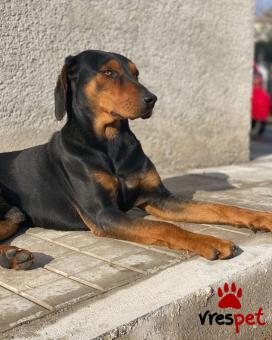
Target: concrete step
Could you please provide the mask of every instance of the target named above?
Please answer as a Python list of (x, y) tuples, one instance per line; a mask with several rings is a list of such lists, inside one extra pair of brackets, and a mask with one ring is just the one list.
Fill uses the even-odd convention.
[[(254, 233), (247, 229), (239, 229), (229, 226), (179, 224), (186, 229), (231, 240), (240, 246), (243, 251), (239, 256), (229, 260), (212, 262), (186, 252), (176, 252), (157, 247), (148, 247), (126, 242), (108, 239), (99, 239), (86, 232), (61, 232), (36, 228), (27, 230), (25, 234), (16, 237), (11, 243), (32, 250), (37, 258), (36, 266), (31, 272), (15, 272), (0, 268), (0, 324), (3, 339), (57, 339), (221, 339), (268, 339), (272, 338), (271, 317), (272, 233)], [(187, 198), (230, 204), (261, 210), (272, 210), (272, 161), (266, 161), (233, 166), (193, 170), (178, 176), (174, 174), (165, 179), (166, 186)], [(234, 291), (229, 300), (241, 301), (241, 309), (218, 307), (219, 301), (230, 293), (232, 286)], [(199, 314), (208, 318), (202, 326)], [(230, 322), (232, 317), (235, 321), (230, 325), (217, 323)], [(218, 296), (218, 288), (221, 288), (223, 296)], [(213, 313), (212, 325), (209, 324), (209, 319)], [(230, 319), (225, 319), (225, 314), (231, 314)], [(242, 296), (237, 292), (242, 288)]]

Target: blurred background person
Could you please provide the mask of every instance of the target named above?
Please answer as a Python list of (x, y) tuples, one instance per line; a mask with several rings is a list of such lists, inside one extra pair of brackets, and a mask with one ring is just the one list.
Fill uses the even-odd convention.
[(253, 78), (252, 101), (251, 106), (252, 128), (255, 134), (262, 135), (265, 131), (270, 112), (271, 104), (270, 96), (264, 88), (264, 84), (262, 75), (257, 68), (257, 66), (254, 66)]

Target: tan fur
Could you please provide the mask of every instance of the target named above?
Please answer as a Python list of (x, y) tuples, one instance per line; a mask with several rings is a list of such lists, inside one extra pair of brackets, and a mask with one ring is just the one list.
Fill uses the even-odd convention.
[(183, 249), (192, 251), (209, 259), (215, 258), (217, 253), (218, 253), (219, 258), (225, 258), (231, 256), (234, 245), (231, 241), (227, 241), (207, 235), (196, 234), (180, 228), (171, 223), (158, 221), (154, 221), (142, 219), (134, 219), (136, 220), (125, 221), (121, 221), (117, 224), (114, 225), (106, 231), (104, 236), (114, 238), (150, 245), (156, 245), (166, 247), (177, 250), (181, 250)]
[[(135, 119), (140, 111), (139, 91), (137, 86), (128, 79), (124, 78), (122, 84), (106, 77), (102, 71), (109, 70), (115, 70), (120, 76), (124, 72), (119, 64), (116, 60), (110, 60), (107, 64), (103, 65), (100, 71), (85, 86), (84, 91), (90, 107), (95, 116), (94, 119), (94, 128), (98, 136), (109, 139), (114, 138), (118, 132), (119, 124), (119, 120), (121, 117), (125, 119)], [(114, 116), (114, 113), (120, 115), (120, 118)]]
[(19, 224), (11, 221), (0, 221), (0, 241), (2, 241), (10, 237), (16, 233), (18, 229)]
[(106, 172), (95, 172), (94, 175), (95, 181), (100, 184), (103, 188), (109, 192), (112, 199), (115, 199), (117, 195), (118, 185), (118, 181), (116, 177)]
[(119, 129), (119, 122), (115, 122), (117, 123), (110, 125), (112, 126), (106, 126), (104, 134), (105, 134), (106, 139), (110, 140), (111, 139), (115, 138), (118, 133)]
[(117, 72), (121, 75), (123, 74), (123, 70), (121, 66), (117, 60), (113, 59), (110, 60), (105, 64), (101, 67), (101, 70), (112, 70)]
[(126, 180), (126, 184), (128, 188), (134, 188), (138, 187), (144, 190), (145, 191), (149, 191), (157, 187), (161, 184), (161, 180), (160, 177), (157, 172), (156, 169), (151, 169), (146, 172), (133, 174), (127, 177)]
[(81, 219), (88, 229), (95, 235), (101, 237), (99, 236), (104, 236), (102, 232), (103, 231), (100, 231), (92, 221), (82, 214), (79, 208), (77, 207), (75, 207), (76, 210)]
[(150, 214), (159, 218), (179, 222), (197, 223), (218, 224), (228, 224), (238, 227), (247, 227), (256, 230), (272, 231), (272, 212), (262, 212), (252, 211), (237, 207), (218, 204), (200, 203), (183, 203), (169, 200), (165, 206), (166, 207), (159, 207), (148, 203), (143, 206), (144, 210)]
[(149, 191), (154, 189), (160, 185), (161, 184), (161, 180), (159, 175), (156, 170), (157, 169), (152, 169), (148, 171), (147, 171), (141, 179), (140, 185), (144, 190)]

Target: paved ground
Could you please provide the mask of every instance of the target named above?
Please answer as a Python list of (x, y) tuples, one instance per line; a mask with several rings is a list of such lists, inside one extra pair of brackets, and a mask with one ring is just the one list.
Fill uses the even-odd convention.
[(267, 126), (267, 127), (264, 134), (260, 136), (258, 135), (253, 131), (250, 146), (250, 156), (251, 160), (253, 160), (257, 158), (264, 157), (271, 155), (272, 149), (272, 123), (270, 122)]
[(44, 230), (40, 228), (34, 228), (26, 231), (26, 233), (15, 238), (11, 243), (15, 245), (29, 249), (34, 253), (36, 259), (35, 268), (30, 271), (14, 271), (0, 268), (0, 325), (2, 331), (10, 328), (18, 324), (53, 312), (88, 298), (94, 297), (113, 289), (146, 277), (167, 267), (179, 262), (188, 257), (186, 253), (180, 254), (166, 250), (149, 248), (110, 239), (99, 239), (88, 232), (62, 232), (51, 230)]
[[(69, 312), (74, 305), (86, 300), (89, 305), (96, 302), (98, 298), (102, 299), (109, 290), (114, 295), (117, 291), (146, 280), (169, 267), (190, 261), (199, 258), (187, 252), (176, 252), (156, 247), (141, 246), (136, 244), (109, 239), (96, 238), (88, 232), (62, 232), (37, 228), (32, 228), (11, 240), (11, 244), (26, 248), (35, 253), (36, 261), (34, 269), (26, 272), (18, 272), (0, 268), (0, 330), (7, 339), (13, 336), (24, 335), (31, 327), (17, 326), (28, 321), (46, 316), (46, 320), (56, 320), (62, 318), (62, 313), (56, 313), (64, 309)], [(264, 160), (252, 162), (248, 164), (196, 170), (179, 175), (173, 174), (165, 179), (165, 184), (173, 191), (188, 199), (194, 199), (212, 202), (218, 202), (260, 210), (272, 210), (272, 156), (266, 155)], [(243, 248), (252, 243), (265, 240), (268, 245), (272, 245), (272, 234), (254, 233), (246, 229), (239, 229), (228, 226), (222, 226), (183, 224), (187, 229), (232, 240)], [(100, 334), (104, 332), (109, 326), (101, 325)], [(16, 327), (11, 333), (6, 331)], [(71, 339), (65, 336), (60, 339)], [(206, 260), (198, 259), (206, 263)], [(50, 336), (46, 339), (54, 339)]]

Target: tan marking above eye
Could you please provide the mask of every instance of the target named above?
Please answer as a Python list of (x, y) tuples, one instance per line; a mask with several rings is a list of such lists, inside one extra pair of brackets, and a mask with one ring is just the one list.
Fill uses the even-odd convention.
[(107, 71), (114, 71), (118, 73), (119, 74), (123, 74), (123, 70), (118, 61), (114, 59), (112, 59), (110, 60), (101, 67), (100, 71), (104, 72)]

